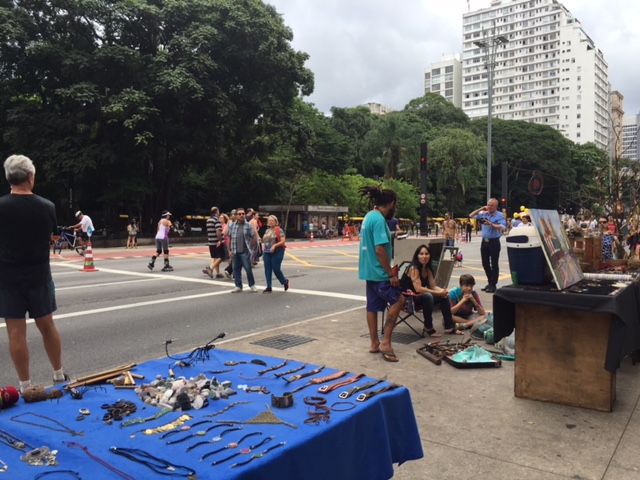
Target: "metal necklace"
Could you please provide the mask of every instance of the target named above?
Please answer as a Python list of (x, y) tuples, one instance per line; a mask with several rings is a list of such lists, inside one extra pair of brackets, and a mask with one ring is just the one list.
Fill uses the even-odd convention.
[(36, 448), (33, 446), (11, 434), (3, 430), (0, 430), (0, 442), (17, 450), (24, 450), (26, 446), (33, 450)]
[[(37, 413), (31, 412), (27, 412), (22, 414), (14, 416), (10, 420), (20, 423), (43, 428), (64, 433), (67, 433), (73, 436), (84, 436), (84, 432), (80, 431), (76, 431), (66, 426), (54, 419)], [(58, 428), (51, 426), (39, 423), (23, 420), (20, 418), (26, 416), (33, 416), (39, 418), (57, 425), (62, 428)]]
[(144, 450), (115, 447), (110, 447), (110, 451), (115, 454), (119, 455), (146, 466), (158, 474), (170, 476), (180, 476), (182, 477), (195, 475), (195, 471), (188, 467), (174, 464), (166, 460), (154, 456)]

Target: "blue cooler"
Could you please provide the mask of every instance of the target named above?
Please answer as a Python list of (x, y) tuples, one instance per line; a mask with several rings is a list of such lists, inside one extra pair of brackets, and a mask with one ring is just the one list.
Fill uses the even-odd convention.
[(533, 226), (513, 227), (506, 238), (506, 243), (511, 274), (514, 284), (531, 285), (540, 285), (546, 283), (545, 279), (546, 259), (543, 252), (538, 234)]

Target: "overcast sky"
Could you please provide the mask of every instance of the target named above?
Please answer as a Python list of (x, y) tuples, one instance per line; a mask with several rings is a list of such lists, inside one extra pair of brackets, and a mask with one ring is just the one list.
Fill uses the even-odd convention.
[[(315, 93), (306, 100), (314, 103), (319, 110), (329, 113), (331, 106), (350, 107), (369, 102), (375, 102), (401, 110), (410, 100), (423, 95), (423, 77), (425, 68), (447, 55), (462, 52), (462, 14), (468, 12), (468, 2), (472, 11), (490, 7), (491, 0), (383, 0), (263, 0), (274, 5), (294, 34), (293, 47), (310, 55), (307, 65), (315, 74)], [(619, 90), (624, 96), (625, 117), (640, 113), (640, 8), (635, 0), (564, 0), (564, 4), (582, 24), (584, 29), (603, 53), (608, 64), (609, 81), (613, 90)]]

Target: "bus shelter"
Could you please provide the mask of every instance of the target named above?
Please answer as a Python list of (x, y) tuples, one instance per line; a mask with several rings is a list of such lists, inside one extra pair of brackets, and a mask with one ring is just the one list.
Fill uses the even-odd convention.
[[(339, 234), (339, 217), (348, 213), (348, 206), (314, 205), (259, 205), (259, 211), (261, 216), (274, 215), (278, 218), (281, 225), (285, 226), (285, 219), (288, 210), (288, 217), (285, 230), (286, 234), (289, 238), (307, 238), (312, 230), (315, 237), (321, 238), (331, 231), (335, 234)], [(325, 230), (321, 231), (324, 224)]]

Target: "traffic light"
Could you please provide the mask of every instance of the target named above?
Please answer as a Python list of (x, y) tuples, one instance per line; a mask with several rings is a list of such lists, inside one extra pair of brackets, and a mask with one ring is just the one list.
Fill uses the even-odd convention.
[(421, 143), (420, 169), (422, 170), (426, 170), (427, 168), (427, 143)]

